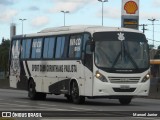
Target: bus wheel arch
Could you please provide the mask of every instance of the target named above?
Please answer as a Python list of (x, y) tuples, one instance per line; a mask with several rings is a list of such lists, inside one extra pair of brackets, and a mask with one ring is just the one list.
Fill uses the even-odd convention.
[(72, 79), (70, 83), (70, 96), (71, 98), (73, 103), (77, 104), (81, 104), (85, 102), (85, 97), (84, 96), (80, 96), (79, 93), (79, 86), (77, 80), (73, 79)]

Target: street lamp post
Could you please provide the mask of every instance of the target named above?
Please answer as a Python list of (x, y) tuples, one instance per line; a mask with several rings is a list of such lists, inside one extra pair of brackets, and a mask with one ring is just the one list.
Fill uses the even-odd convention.
[(64, 13), (64, 27), (65, 25), (65, 14), (70, 12), (68, 11), (62, 11), (60, 12)]
[(152, 22), (153, 30), (153, 48), (154, 46), (154, 22), (157, 21), (159, 21), (154, 18), (151, 19), (147, 19)]
[(23, 21), (28, 20), (26, 19), (20, 19), (18, 20), (22, 21), (22, 36), (23, 34)]
[(102, 27), (103, 25), (103, 4), (104, 2), (108, 2), (108, 0), (99, 0), (97, 1), (102, 2)]

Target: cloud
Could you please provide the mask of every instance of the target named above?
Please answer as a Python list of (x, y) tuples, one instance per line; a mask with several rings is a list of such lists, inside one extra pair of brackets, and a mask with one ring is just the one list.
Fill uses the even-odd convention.
[[(104, 8), (103, 16), (107, 18), (114, 19), (122, 18), (121, 17), (121, 10), (117, 9), (119, 8), (115, 8), (111, 7), (113, 8), (109, 7), (105, 9)], [(102, 17), (102, 12), (100, 9), (97, 14), (98, 17)]]
[(38, 16), (40, 17), (36, 17), (36, 18), (32, 20), (31, 25), (34, 27), (41, 27), (49, 23), (49, 18), (45, 16)]
[(150, 18), (157, 18), (155, 19), (159, 18), (160, 20), (160, 14), (159, 13), (147, 12), (141, 12), (140, 15), (140, 19), (146, 20)]
[(36, 11), (41, 10), (37, 7), (35, 6), (31, 6), (27, 9), (31, 11)]
[(7, 22), (11, 21), (12, 18), (18, 14), (19, 13), (15, 10), (9, 9), (11, 10), (6, 10), (1, 13), (0, 16), (0, 22)]
[(15, 0), (0, 0), (0, 5), (11, 5), (15, 3)]
[(87, 5), (86, 4), (92, 3), (94, 1), (84, 0), (51, 0), (54, 1), (54, 5), (55, 4), (51, 9), (50, 7), (49, 12), (54, 13), (54, 12), (58, 12), (62, 10), (67, 10), (71, 12), (73, 12), (77, 11), (83, 7)]
[(153, 3), (154, 7), (160, 7), (160, 0), (153, 0)]

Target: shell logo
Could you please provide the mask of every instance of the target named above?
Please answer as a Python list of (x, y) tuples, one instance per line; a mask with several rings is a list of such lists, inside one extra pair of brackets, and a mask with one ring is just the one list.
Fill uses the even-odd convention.
[(127, 14), (135, 14), (138, 9), (138, 6), (136, 2), (132, 1), (127, 1), (129, 2), (126, 2), (124, 6), (124, 10), (125, 10)]

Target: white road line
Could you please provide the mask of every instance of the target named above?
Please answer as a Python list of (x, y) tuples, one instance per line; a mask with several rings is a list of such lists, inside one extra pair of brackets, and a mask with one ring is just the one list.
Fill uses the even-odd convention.
[(136, 119), (140, 120), (138, 119), (150, 120), (160, 120), (160, 118), (158, 117), (132, 117), (132, 118)]
[(70, 108), (81, 110), (93, 110), (93, 109), (81, 108), (76, 107), (72, 107)]
[(37, 103), (40, 105), (49, 106), (53, 106), (54, 107), (58, 105), (53, 105), (45, 104)]

